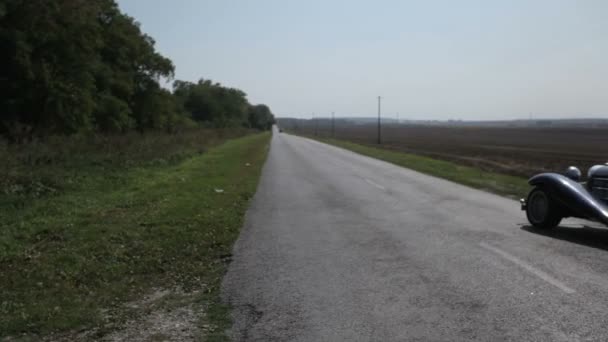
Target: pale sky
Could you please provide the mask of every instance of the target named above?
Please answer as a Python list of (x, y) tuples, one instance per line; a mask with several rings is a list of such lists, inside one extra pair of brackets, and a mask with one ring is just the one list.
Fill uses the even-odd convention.
[(121, 9), (138, 20), (143, 30), (157, 40), (157, 49), (175, 62), (177, 79), (194, 81), (202, 77), (245, 90), (251, 103), (266, 103), (277, 116), (310, 117), (313, 112), (319, 117), (335, 111), (337, 116), (373, 116), (377, 109), (377, 96), (383, 96), (383, 114), (390, 117), (399, 113), (402, 119), (447, 119), (484, 120), (525, 118), (608, 117), (608, 1), (602, 0), (459, 0), (429, 1), (347, 0), (118, 0)]

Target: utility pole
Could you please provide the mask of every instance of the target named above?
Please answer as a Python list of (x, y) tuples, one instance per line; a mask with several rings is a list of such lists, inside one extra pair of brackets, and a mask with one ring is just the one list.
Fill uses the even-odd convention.
[(381, 139), (381, 96), (378, 96), (378, 113), (377, 132), (377, 143), (380, 144), (381, 144), (382, 140)]
[(332, 112), (331, 130), (331, 134), (332, 138), (334, 137), (335, 133), (335, 114), (336, 113)]
[(317, 136), (318, 134), (318, 122), (316, 118), (315, 117), (315, 113), (313, 113), (314, 132), (314, 136)]

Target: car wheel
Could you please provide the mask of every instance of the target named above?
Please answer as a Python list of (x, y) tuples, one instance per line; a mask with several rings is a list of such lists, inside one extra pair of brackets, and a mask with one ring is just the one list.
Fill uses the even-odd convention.
[(533, 226), (546, 229), (558, 226), (562, 219), (562, 217), (559, 212), (559, 208), (547, 193), (546, 191), (541, 188), (535, 188), (529, 193), (527, 201), (526, 212), (528, 220)]

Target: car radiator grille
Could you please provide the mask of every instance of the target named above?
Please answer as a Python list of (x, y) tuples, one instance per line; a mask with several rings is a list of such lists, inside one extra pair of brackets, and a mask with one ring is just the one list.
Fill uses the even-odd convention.
[(594, 178), (593, 181), (591, 191), (593, 196), (598, 199), (602, 200), (604, 203), (608, 204), (608, 178)]

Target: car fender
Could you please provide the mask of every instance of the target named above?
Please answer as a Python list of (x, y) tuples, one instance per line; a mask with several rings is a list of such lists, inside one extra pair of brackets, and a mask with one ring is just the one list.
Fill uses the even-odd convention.
[(583, 185), (560, 174), (556, 173), (544, 173), (532, 177), (528, 182), (531, 186), (542, 187), (555, 200), (561, 205), (581, 217), (596, 220), (608, 225), (608, 207), (591, 195)]

